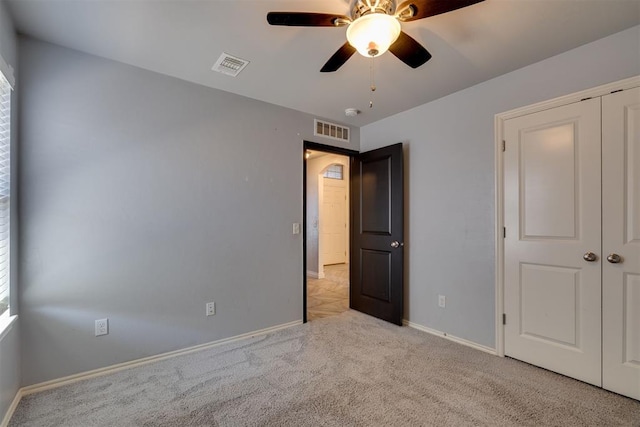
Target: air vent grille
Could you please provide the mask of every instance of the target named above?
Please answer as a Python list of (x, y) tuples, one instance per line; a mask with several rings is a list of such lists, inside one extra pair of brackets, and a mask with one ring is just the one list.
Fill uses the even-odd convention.
[(219, 72), (230, 76), (235, 77), (249, 64), (249, 61), (230, 55), (226, 53), (222, 53), (212, 68), (213, 71)]
[(314, 136), (320, 136), (345, 142), (350, 142), (350, 129), (344, 126), (316, 119), (315, 118), (314, 123)]

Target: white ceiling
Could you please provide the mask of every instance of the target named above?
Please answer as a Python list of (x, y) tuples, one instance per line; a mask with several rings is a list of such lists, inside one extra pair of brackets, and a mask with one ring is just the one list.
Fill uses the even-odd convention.
[[(265, 20), (268, 11), (328, 12), (349, 15), (353, 2), (346, 0), (6, 0), (18, 31), (46, 41), (204, 85), (305, 112), (351, 125), (362, 126), (633, 26), (640, 24), (640, 0), (491, 0), (439, 16), (402, 24), (403, 30), (425, 46), (434, 58), (418, 69), (411, 69), (388, 52), (375, 61), (376, 90), (373, 109), (368, 108), (371, 97), (369, 78), (370, 60), (356, 54), (336, 73), (319, 73), (320, 68), (345, 41), (345, 28), (270, 27)], [(237, 78), (212, 72), (211, 68), (222, 51), (252, 61)], [(356, 118), (345, 117), (344, 109), (352, 106), (362, 111)]]

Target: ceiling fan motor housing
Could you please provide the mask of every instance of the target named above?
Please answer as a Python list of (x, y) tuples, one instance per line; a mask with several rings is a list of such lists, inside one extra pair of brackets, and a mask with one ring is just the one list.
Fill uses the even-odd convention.
[(355, 20), (362, 16), (372, 13), (381, 13), (389, 15), (393, 15), (396, 9), (396, 5), (394, 0), (357, 0), (352, 10), (352, 19)]

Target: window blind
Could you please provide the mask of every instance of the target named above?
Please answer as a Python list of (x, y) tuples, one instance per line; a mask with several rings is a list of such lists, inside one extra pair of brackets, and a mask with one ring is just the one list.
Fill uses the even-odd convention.
[(0, 72), (0, 315), (7, 311), (9, 306), (9, 288), (10, 222), (10, 112), (11, 86), (5, 77)]

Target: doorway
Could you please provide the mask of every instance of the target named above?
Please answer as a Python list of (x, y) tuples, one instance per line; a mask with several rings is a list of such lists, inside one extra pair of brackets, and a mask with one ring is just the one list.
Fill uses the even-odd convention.
[(306, 320), (313, 320), (339, 314), (349, 309), (349, 286), (350, 200), (349, 194), (350, 184), (350, 155), (328, 151), (326, 147), (305, 148), (305, 194), (306, 290)]
[[(362, 153), (355, 151), (304, 141), (303, 157), (303, 322), (307, 322), (309, 299), (314, 304), (319, 303), (311, 298), (308, 285), (311, 280), (326, 280), (327, 271), (332, 269), (322, 256), (322, 248), (318, 248), (320, 241), (321, 219), (313, 215), (314, 205), (321, 206), (317, 198), (307, 196), (320, 188), (315, 181), (322, 172), (324, 190), (324, 175), (332, 173), (328, 167), (332, 165), (348, 164), (349, 174), (342, 171), (343, 177), (349, 180), (347, 201), (349, 206), (348, 221), (345, 225), (348, 235), (346, 262), (337, 265), (342, 267), (338, 277), (350, 278), (344, 287), (348, 290), (348, 300), (343, 301), (342, 310), (350, 308), (392, 323), (402, 325), (403, 310), (404, 208), (403, 181), (403, 144), (399, 143)], [(325, 159), (325, 164), (311, 172), (311, 158), (317, 150), (317, 157), (326, 154), (344, 156), (337, 160)], [(337, 212), (342, 208), (333, 206)], [(318, 237), (314, 239), (313, 233), (317, 233)]]

